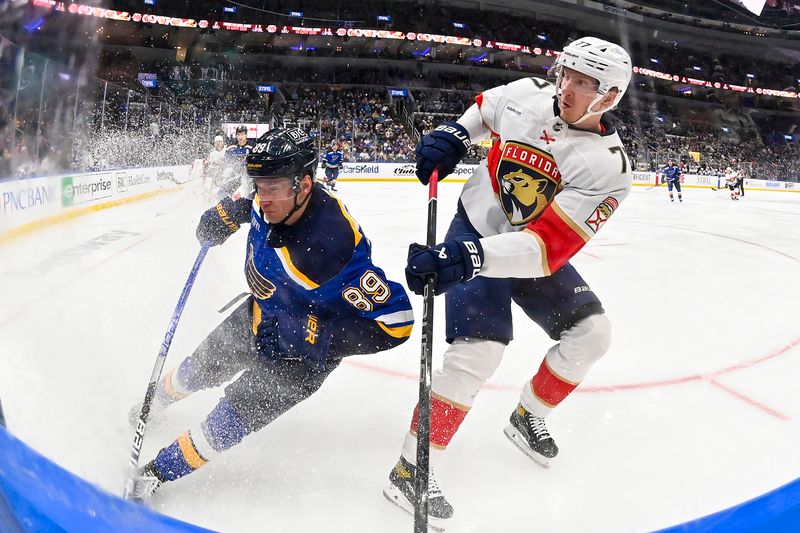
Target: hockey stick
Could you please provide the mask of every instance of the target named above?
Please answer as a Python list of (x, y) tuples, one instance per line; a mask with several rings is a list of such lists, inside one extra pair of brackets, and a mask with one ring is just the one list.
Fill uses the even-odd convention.
[(160, 378), (167, 354), (190, 291), (193, 285), (200, 267), (210, 247), (210, 243), (204, 243), (199, 252), (174, 311), (155, 363), (143, 402), (140, 415), (137, 421), (129, 459), (129, 468), (123, 497), (127, 500), (134, 498), (135, 477), (138, 469), (139, 457), (147, 422), (149, 417), (151, 404), (155, 394), (156, 386)]
[(234, 305), (239, 302), (242, 298), (249, 295), (249, 292), (243, 292), (233, 298), (233, 299), (220, 309), (219, 308), (218, 313), (223, 313), (229, 309)]
[(645, 190), (650, 190), (656, 187), (658, 187), (664, 183), (659, 183), (657, 184), (649, 187)]
[[(415, 533), (428, 533), (428, 494), (430, 447), (429, 439), (430, 435), (431, 386), (434, 300), (434, 277), (430, 276), (425, 280), (421, 348), (418, 411), (417, 446), (415, 492), (417, 498), (415, 503), (414, 528)], [(431, 247), (436, 244), (436, 229), (438, 186), (438, 168), (430, 175), (426, 246)]]

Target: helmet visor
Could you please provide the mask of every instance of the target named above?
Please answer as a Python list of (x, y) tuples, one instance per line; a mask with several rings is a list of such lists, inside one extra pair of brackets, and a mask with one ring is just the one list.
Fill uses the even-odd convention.
[(277, 201), (292, 199), (295, 195), (294, 183), (295, 179), (290, 177), (279, 177), (277, 178), (258, 178), (254, 179), (257, 194), (260, 200)]
[(593, 96), (598, 95), (599, 84), (598, 80), (590, 76), (568, 67), (560, 66), (557, 75), (557, 89), (560, 93), (563, 91), (568, 90), (580, 95)]

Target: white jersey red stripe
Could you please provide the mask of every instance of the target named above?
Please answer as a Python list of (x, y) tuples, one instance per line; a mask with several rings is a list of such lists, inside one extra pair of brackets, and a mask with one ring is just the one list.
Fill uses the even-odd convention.
[(492, 148), (463, 187), (460, 202), (471, 224), (480, 234), (485, 256), (485, 266), (480, 275), (496, 277), (535, 278), (549, 275), (559, 269), (595, 235), (631, 191), (631, 167), (621, 141), (615, 130), (606, 123), (603, 134), (570, 127), (559, 118), (554, 86), (540, 79), (526, 78), (484, 92), (476, 97), (476, 103), (457, 121), (469, 131), (472, 143), (492, 137)]

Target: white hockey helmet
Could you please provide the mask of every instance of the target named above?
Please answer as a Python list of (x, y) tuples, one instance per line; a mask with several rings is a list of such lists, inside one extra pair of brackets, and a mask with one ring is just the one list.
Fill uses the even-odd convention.
[[(613, 87), (619, 91), (612, 105), (601, 112), (609, 111), (616, 107), (626, 91), (632, 76), (632, 63), (629, 55), (625, 49), (618, 45), (595, 37), (583, 37), (566, 45), (555, 63), (557, 80), (556, 87), (560, 87), (561, 76), (564, 67), (572, 69), (597, 79), (599, 83), (597, 91), (599, 97), (593, 101), (590, 108), (602, 99)], [(587, 112), (586, 116), (591, 116), (600, 112)]]

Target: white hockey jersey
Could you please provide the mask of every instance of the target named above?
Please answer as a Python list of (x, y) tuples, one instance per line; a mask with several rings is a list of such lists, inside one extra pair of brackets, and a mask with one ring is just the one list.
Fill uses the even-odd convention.
[(740, 175), (739, 171), (737, 170), (731, 170), (725, 172), (725, 179), (728, 184), (735, 184), (738, 179)]
[(472, 142), (492, 138), (492, 148), (464, 186), (459, 201), (471, 224), (480, 234), (485, 256), (485, 263), (480, 275), (492, 277), (535, 278), (550, 275), (562, 266), (596, 234), (631, 191), (632, 181), (630, 164), (619, 136), (613, 128), (603, 122), (604, 133), (589, 132), (570, 126), (559, 118), (554, 85), (537, 78), (527, 78), (485, 91), (476, 98), (476, 103), (457, 121), (469, 131)]

